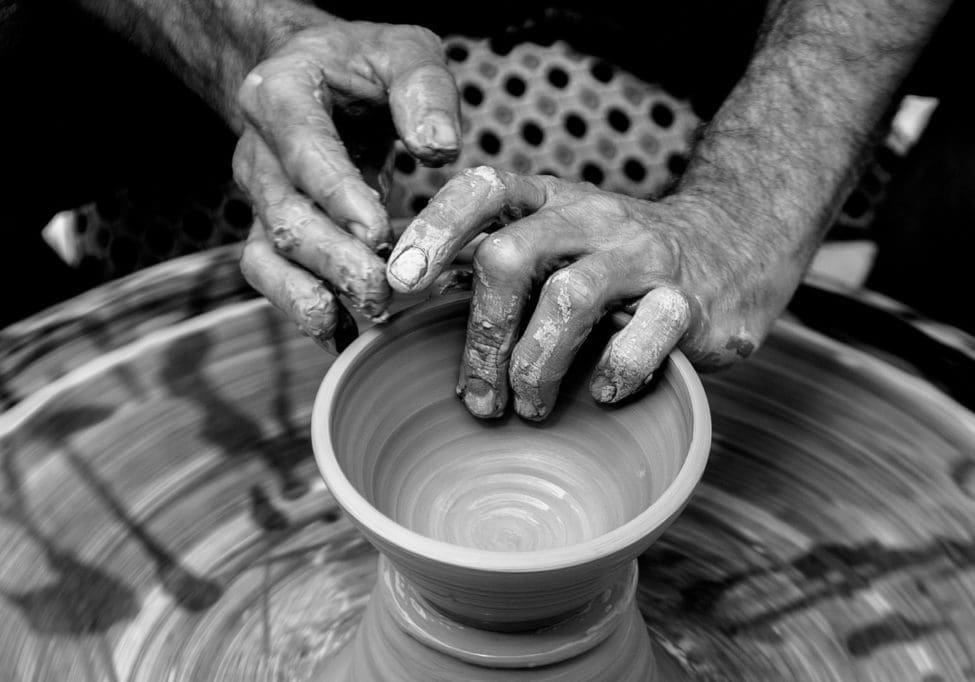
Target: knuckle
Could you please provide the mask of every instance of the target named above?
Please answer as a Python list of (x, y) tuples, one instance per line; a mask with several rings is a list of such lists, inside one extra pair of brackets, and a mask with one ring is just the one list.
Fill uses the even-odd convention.
[(485, 183), (489, 186), (494, 187), (501, 187), (503, 184), (503, 177), (497, 168), (486, 165), (481, 165), (474, 167), (465, 169), (459, 174), (458, 178), (475, 185)]
[(313, 227), (316, 220), (310, 208), (305, 201), (296, 199), (292, 197), (286, 197), (271, 201), (266, 201), (267, 234), (273, 248), (278, 254), (286, 254), (294, 252), (301, 246), (303, 237), (314, 232)]
[(252, 120), (262, 123), (275, 119), (278, 112), (282, 110), (282, 97), (284, 88), (281, 76), (276, 73), (264, 76), (260, 75), (254, 76), (256, 69), (249, 78), (254, 77), (255, 82), (249, 92), (241, 91), (243, 100), (241, 104)]
[(275, 104), (277, 100), (278, 84), (278, 79), (261, 64), (252, 70), (243, 80), (237, 92), (237, 101), (242, 110), (253, 119), (257, 118)]
[(556, 272), (548, 279), (546, 286), (557, 299), (560, 309), (568, 307), (572, 309), (592, 309), (602, 306), (602, 287), (595, 276), (585, 269), (579, 268), (566, 268)]
[(324, 340), (333, 337), (338, 321), (338, 313), (337, 302), (334, 296), (325, 286), (318, 284), (314, 288), (310, 297), (302, 304), (298, 305), (299, 328), (303, 333), (311, 337)]
[(236, 95), (237, 105), (246, 113), (253, 113), (253, 109), (256, 99), (256, 90), (263, 82), (263, 75), (260, 73), (259, 68), (255, 68), (246, 75), (238, 89)]
[(282, 255), (286, 255), (295, 251), (300, 245), (300, 239), (295, 226), (278, 222), (272, 226), (268, 233), (273, 247), (276, 252)]
[(627, 204), (621, 200), (619, 196), (602, 191), (598, 187), (592, 186), (591, 191), (586, 197), (579, 202), (580, 209), (588, 215), (598, 217), (605, 221), (608, 220), (619, 223), (631, 222), (632, 214)]
[(499, 232), (486, 238), (476, 249), (474, 257), (474, 266), (479, 275), (484, 275), (494, 278), (507, 279), (511, 277), (525, 274), (532, 266), (531, 250), (523, 237), (512, 233)]
[(471, 372), (479, 376), (493, 380), (496, 373), (500, 356), (500, 350), (497, 337), (483, 329), (469, 328), (465, 349), (465, 364)]
[(278, 151), (281, 163), (284, 168), (294, 171), (301, 169), (312, 167), (316, 160), (316, 150), (312, 147), (303, 143), (291, 129), (278, 140)]

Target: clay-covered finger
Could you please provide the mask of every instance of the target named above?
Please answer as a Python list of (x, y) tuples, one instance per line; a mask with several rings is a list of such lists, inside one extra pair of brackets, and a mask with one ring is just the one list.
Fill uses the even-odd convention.
[(630, 322), (610, 339), (594, 371), (590, 385), (590, 392), (595, 400), (605, 403), (614, 403), (636, 393), (649, 382), (653, 374), (685, 334), (690, 324), (691, 312), (686, 297), (678, 290), (668, 287), (657, 287), (642, 298)]
[(506, 223), (537, 210), (545, 203), (547, 192), (545, 180), (538, 176), (522, 176), (483, 166), (461, 172), (446, 184), (411, 223), (400, 238), (390, 257), (386, 277), (393, 288), (404, 293), (410, 293), (424, 289), (430, 285), (466, 243), (486, 227), (499, 221)]
[(452, 75), (447, 67), (440, 39), (428, 30), (418, 27), (400, 27), (390, 36), (388, 50), (392, 56), (388, 61), (387, 83), (390, 106), (394, 121), (401, 138), (410, 152), (428, 165), (441, 165), (454, 159), (459, 152), (461, 140), (458, 91)]
[(266, 61), (246, 78), (240, 89), (239, 102), (247, 119), (265, 140), (278, 158), (287, 176), (295, 186), (311, 198), (331, 219), (357, 236), (373, 248), (392, 242), (387, 216), (376, 191), (369, 187), (352, 161), (329, 114), (331, 103), (329, 87), (321, 73), (309, 69), (305, 63), (294, 57)]
[(300, 331), (313, 339), (324, 347), (336, 332), (340, 314), (339, 303), (335, 295), (316, 277), (277, 254), (264, 233), (264, 228), (257, 221), (254, 225), (242, 253), (240, 264), (241, 270), (248, 283), (263, 295), (297, 325)]
[(243, 142), (234, 160), (235, 174), (238, 182), (249, 196), (262, 223), (266, 227), (269, 241), (277, 253), (327, 281), (340, 292), (348, 296), (355, 306), (372, 318), (385, 312), (391, 293), (385, 278), (385, 263), (362, 242), (337, 226), (306, 196), (293, 188), (274, 155), (261, 138), (254, 136)]
[(592, 258), (584, 258), (556, 272), (546, 281), (531, 319), (512, 353), (509, 374), (510, 383), (514, 396), (515, 411), (525, 419), (543, 420), (553, 409), (560, 384), (581, 346), (595, 324), (602, 316), (614, 292), (611, 288), (610, 279), (614, 274), (607, 269), (605, 262)]
[(478, 417), (489, 418), (501, 416), (508, 401), (508, 368), (511, 351), (535, 285), (561, 260), (577, 256), (583, 247), (581, 232), (569, 229), (543, 211), (516, 222), (486, 237), (477, 248), (473, 261), (473, 292), (465, 345), (457, 391), (470, 412)]

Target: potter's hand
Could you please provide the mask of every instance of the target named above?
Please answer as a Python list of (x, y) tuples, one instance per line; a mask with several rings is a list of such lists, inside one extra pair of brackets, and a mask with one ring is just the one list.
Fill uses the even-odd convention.
[[(601, 191), (592, 185), (565, 182), (549, 176), (521, 176), (484, 167), (462, 172), (444, 187), (405, 231), (390, 258), (387, 275), (392, 288), (409, 293), (427, 287), (458, 250), (489, 224), (509, 223), (483, 240), (474, 255), (474, 290), (458, 390), (471, 413), (483, 417), (500, 416), (507, 402), (509, 381), (518, 415), (541, 420), (552, 411), (559, 384), (593, 325), (612, 307), (637, 301), (632, 321), (610, 340), (591, 378), (590, 391), (597, 401), (612, 404), (640, 390), (674, 347), (679, 345), (701, 369), (720, 368), (746, 356), (756, 347), (783, 306), (798, 277), (795, 267), (747, 234), (742, 225), (708, 198), (690, 194), (676, 195), (655, 203)], [(529, 303), (538, 287), (540, 292), (533, 311)]]
[[(637, 299), (633, 321), (611, 340), (594, 373), (591, 388), (596, 400), (613, 401), (636, 392), (673, 346), (679, 345), (701, 369), (718, 368), (752, 352), (795, 288), (821, 237), (856, 178), (862, 156), (903, 77), (951, 2), (893, 3), (888, 0), (783, 0), (769, 3), (759, 41), (745, 73), (702, 134), (674, 196), (653, 204), (543, 177), (524, 178), (485, 169), (465, 173), (448, 184), (406, 232), (392, 254), (387, 276), (393, 287), (407, 292), (426, 286), (463, 243), (492, 221), (513, 222), (484, 241), (476, 254), (475, 289), (459, 388), (469, 409), (479, 416), (497, 416), (506, 403), (509, 377), (519, 414), (537, 420), (549, 414), (560, 380), (590, 327), (611, 306)], [(534, 287), (544, 283), (534, 312), (526, 309)]]
[(420, 27), (342, 21), (301, 0), (73, 0), (160, 61), (222, 116), (241, 137), (234, 160), (235, 177), (254, 202), (258, 218), (243, 253), (242, 268), (248, 280), (319, 342), (328, 338), (344, 319), (335, 292), (342, 292), (369, 317), (380, 316), (391, 294), (384, 279), (384, 262), (374, 253), (393, 241), (387, 217), (375, 188), (381, 189), (393, 138), (398, 135), (412, 154), (431, 166), (456, 157), (460, 140), (457, 92), (436, 35)]
[(390, 295), (380, 254), (392, 246), (393, 236), (379, 195), (365, 180), (385, 191), (393, 136), (388, 121), (390, 111), (395, 130), (411, 153), (428, 165), (441, 164), (455, 157), (459, 143), (458, 106), (454, 81), (446, 69), (439, 39), (423, 28), (340, 21), (323, 15), (323, 20), (291, 35), (243, 79), (238, 101), (246, 120), (234, 159), (235, 178), (253, 202), (258, 216), (240, 262), (247, 280), (287, 314), (308, 334), (319, 341), (332, 337), (343, 312), (334, 294), (341, 291), (369, 317), (383, 314)]

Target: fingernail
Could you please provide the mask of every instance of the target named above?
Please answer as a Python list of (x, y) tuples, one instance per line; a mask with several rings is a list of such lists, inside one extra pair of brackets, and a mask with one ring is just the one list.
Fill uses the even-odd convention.
[(423, 277), (426, 273), (428, 265), (425, 253), (421, 249), (414, 247), (409, 247), (401, 253), (389, 266), (388, 272), (390, 276), (407, 288), (413, 288)]
[(599, 401), (605, 403), (611, 403), (616, 399), (618, 392), (618, 388), (605, 374), (598, 374), (591, 380), (591, 392), (594, 396), (598, 396)]
[(523, 418), (533, 421), (542, 421), (548, 413), (534, 403), (521, 397), (516, 394), (514, 400), (515, 411)]
[(481, 378), (473, 377), (468, 379), (466, 386), (463, 390), (463, 401), (468, 410), (477, 417), (494, 417), (498, 410), (497, 395), (493, 387)]
[(443, 150), (452, 150), (458, 148), (458, 138), (452, 122), (446, 115), (439, 114), (429, 114), (424, 122), (418, 127), (417, 136), (421, 145), (431, 148)]

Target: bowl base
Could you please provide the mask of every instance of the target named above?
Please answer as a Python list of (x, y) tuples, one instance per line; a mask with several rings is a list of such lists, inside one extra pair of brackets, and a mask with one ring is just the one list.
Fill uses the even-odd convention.
[(556, 625), (523, 633), (497, 632), (456, 623), (431, 607), (387, 560), (380, 558), (378, 581), (355, 636), (328, 665), (319, 678), (344, 682), (427, 682), (431, 680), (469, 680), (473, 682), (491, 682), (503, 680), (573, 681), (613, 679), (622, 682), (679, 682), (677, 668), (653, 647), (635, 601), (636, 563), (623, 572), (619, 581), (585, 608)]

